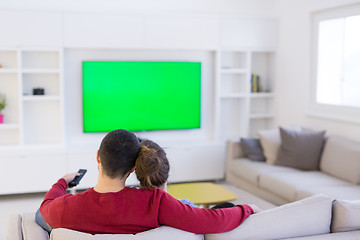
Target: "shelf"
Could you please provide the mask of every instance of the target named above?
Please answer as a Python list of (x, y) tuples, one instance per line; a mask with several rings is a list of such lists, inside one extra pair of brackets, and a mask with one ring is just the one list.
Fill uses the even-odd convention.
[(250, 114), (250, 119), (261, 119), (272, 118), (276, 117), (272, 114), (268, 114), (267, 113), (263, 114)]
[(251, 93), (250, 96), (252, 98), (273, 98), (275, 96), (274, 93), (268, 92), (261, 92), (257, 93)]
[[(274, 112), (275, 108), (274, 104), (275, 95), (273, 91), (274, 69), (274, 53), (265, 51), (252, 51), (248, 49), (223, 49), (219, 51), (218, 72), (218, 80), (217, 89), (219, 105), (218, 109), (217, 128), (217, 135), (220, 139), (225, 140), (233, 137), (240, 138), (238, 137), (253, 136), (258, 130), (270, 128), (274, 123), (275, 116)], [(261, 88), (264, 92), (251, 92), (251, 77), (253, 73), (260, 77)]]
[(223, 94), (220, 96), (222, 99), (237, 98), (244, 98), (248, 97), (248, 94), (246, 93), (236, 93), (238, 94), (234, 93), (236, 94)]
[(14, 69), (18, 67), (17, 64), (17, 50), (1, 49), (0, 50), (0, 65), (2, 65), (2, 69)]
[(35, 69), (22, 69), (22, 71), (21, 72), (25, 74), (31, 73), (32, 74), (48, 74), (50, 73), (55, 74), (59, 74), (60, 72), (60, 70), (58, 69), (37, 69), (33, 68)]
[(0, 68), (0, 74), (3, 73), (16, 73), (19, 71), (17, 69), (11, 68)]
[(31, 70), (44, 69), (50, 70), (57, 69), (60, 65), (60, 55), (58, 51), (44, 50), (26, 50), (22, 51), (22, 56), (21, 67), (26, 70), (27, 69)]
[[(0, 92), (6, 95), (7, 101), (5, 120), (5, 124), (0, 124), (0, 148), (12, 146), (22, 148), (39, 146), (51, 144), (55, 146), (64, 144), (63, 131), (64, 131), (63, 120), (62, 68), (62, 49), (20, 49), (0, 50), (0, 64), (3, 66), (0, 69)], [(44, 95), (32, 95), (35, 88), (44, 88)]]
[(27, 95), (23, 96), (23, 100), (26, 101), (56, 101), (61, 100), (60, 96), (43, 95), (37, 95), (33, 96), (33, 95), (26, 96)]
[(19, 129), (19, 124), (15, 124), (3, 123), (4, 124), (0, 124), (0, 130), (5, 129)]
[(246, 69), (238, 68), (240, 69), (232, 68), (222, 68), (221, 71), (222, 74), (245, 74), (249, 71)]

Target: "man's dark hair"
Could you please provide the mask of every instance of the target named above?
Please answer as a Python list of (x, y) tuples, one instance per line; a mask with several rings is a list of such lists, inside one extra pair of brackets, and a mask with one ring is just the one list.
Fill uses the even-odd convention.
[(126, 130), (119, 129), (110, 132), (105, 136), (100, 145), (99, 152), (100, 160), (104, 173), (111, 178), (122, 177), (134, 167), (138, 154), (140, 147), (140, 143), (137, 137), (132, 133)]

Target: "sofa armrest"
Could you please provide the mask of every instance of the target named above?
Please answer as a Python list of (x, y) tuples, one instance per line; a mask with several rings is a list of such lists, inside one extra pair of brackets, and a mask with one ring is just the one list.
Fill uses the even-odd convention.
[(18, 214), (12, 214), (7, 217), (6, 233), (6, 240), (21, 240), (23, 239), (21, 227), (22, 219), (20, 215)]
[(231, 161), (231, 160), (245, 157), (245, 153), (243, 151), (241, 146), (240, 141), (228, 140), (226, 144), (226, 158), (227, 162)]
[(22, 223), (21, 228), (22, 226), (22, 231), (23, 239), (26, 240), (30, 240), (34, 239), (41, 240), (48, 240), (49, 238), (49, 234), (41, 227), (35, 222), (35, 212), (30, 212), (32, 213), (23, 213), (22, 216)]

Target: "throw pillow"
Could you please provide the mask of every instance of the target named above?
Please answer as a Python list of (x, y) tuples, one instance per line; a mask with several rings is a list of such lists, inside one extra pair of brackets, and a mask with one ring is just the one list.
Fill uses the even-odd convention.
[(281, 144), (281, 140), (280, 136), (279, 129), (271, 129), (269, 130), (264, 130), (260, 131), (257, 133), (260, 139), (261, 147), (262, 145), (264, 155), (268, 164), (274, 164), (277, 158), (278, 152), (279, 149)]
[(326, 234), (330, 232), (330, 228), (332, 208), (332, 199), (329, 197), (322, 194), (318, 194), (308, 198), (270, 209), (261, 211), (248, 217), (242, 224), (233, 230), (224, 233), (214, 234), (206, 234), (206, 240), (254, 240), (277, 239), (283, 239), (308, 236)]
[(265, 157), (263, 153), (263, 150), (260, 143), (260, 140), (255, 138), (241, 138), (241, 146), (245, 154), (245, 156), (251, 160), (256, 161), (265, 161)]
[(318, 132), (306, 131), (295, 131), (287, 129), (280, 127), (281, 144), (277, 159), (275, 163), (277, 165), (285, 166), (289, 167), (296, 168), (303, 170), (319, 170), (319, 163), (324, 143), (324, 139), (325, 131)]
[(331, 228), (331, 232), (342, 232), (356, 230), (360, 230), (360, 200), (348, 201), (350, 200), (336, 200), (333, 204), (333, 215)]

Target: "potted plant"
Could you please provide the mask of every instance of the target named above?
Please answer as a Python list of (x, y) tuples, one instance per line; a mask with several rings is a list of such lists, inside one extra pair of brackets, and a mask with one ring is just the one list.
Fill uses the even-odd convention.
[(4, 123), (3, 122), (4, 116), (2, 113), (2, 111), (6, 106), (6, 98), (4, 94), (0, 94), (0, 124)]

